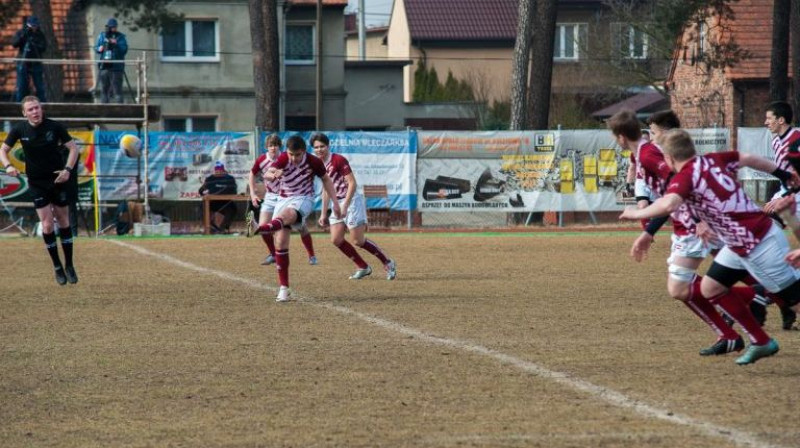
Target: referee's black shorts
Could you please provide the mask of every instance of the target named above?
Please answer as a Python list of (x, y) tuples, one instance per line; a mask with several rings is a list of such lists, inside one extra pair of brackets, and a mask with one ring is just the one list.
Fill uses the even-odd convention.
[(40, 181), (30, 180), (29, 190), (33, 198), (34, 207), (38, 209), (49, 205), (62, 206), (67, 206), (69, 203), (70, 191), (72, 187), (69, 182), (57, 184), (51, 181)]

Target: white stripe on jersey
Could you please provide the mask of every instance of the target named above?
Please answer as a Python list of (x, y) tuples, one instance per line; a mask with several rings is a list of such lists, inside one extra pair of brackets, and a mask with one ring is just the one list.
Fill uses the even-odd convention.
[(283, 170), (283, 175), (280, 180), (280, 195), (284, 197), (307, 196), (314, 196), (314, 174), (309, 162), (308, 154), (304, 154), (302, 159), (297, 165), (289, 162)]
[(275, 180), (270, 182), (263, 178), (263, 174), (267, 171), (270, 166), (277, 158), (280, 153), (277, 154), (275, 159), (269, 159), (269, 153), (265, 153), (263, 159), (258, 163), (258, 167), (260, 170), (260, 175), (262, 175), (262, 179), (266, 189), (266, 192), (271, 193), (277, 194), (279, 192), (280, 180)]
[(774, 161), (778, 167), (784, 170), (792, 170), (788, 158), (788, 152), (790, 144), (800, 138), (800, 131), (796, 128), (791, 128), (782, 136), (775, 136), (771, 142), (771, 146), (774, 153)]

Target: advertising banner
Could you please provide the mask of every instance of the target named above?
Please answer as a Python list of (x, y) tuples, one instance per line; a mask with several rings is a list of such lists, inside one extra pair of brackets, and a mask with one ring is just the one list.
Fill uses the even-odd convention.
[[(767, 158), (770, 160), (774, 160), (775, 155), (771, 147), (771, 142), (773, 135), (764, 127), (758, 128), (739, 128), (737, 136), (738, 148), (740, 152), (752, 154)], [(748, 168), (744, 167), (739, 170), (739, 178), (742, 180), (776, 180), (772, 175)]]
[[(326, 134), (330, 140), (330, 152), (341, 154), (349, 161), (359, 187), (367, 185), (386, 185), (392, 210), (413, 210), (416, 206), (416, 185), (415, 176), (416, 152), (416, 140), (414, 132), (327, 132)], [(290, 135), (301, 135), (307, 143), (309, 152), (313, 152), (309, 142), (311, 132), (298, 133), (288, 132), (280, 134), (284, 143)], [(368, 199), (367, 207), (382, 207), (381, 199)], [(264, 152), (263, 141), (268, 134), (262, 133), (259, 146), (259, 154)]]
[[(95, 137), (93, 131), (69, 131), (80, 153), (77, 168), (74, 172), (78, 175), (70, 180), (77, 185), (77, 200), (84, 203), (89, 203), (93, 201), (94, 185), (92, 174), (95, 167)], [(15, 166), (21, 174), (19, 177), (11, 177), (0, 171), (0, 196), (6, 201), (33, 201), (28, 192), (28, 183), (25, 174), (25, 165), (24, 152), (19, 141), (9, 152), (10, 163)], [(7, 133), (0, 131), (0, 142), (5, 141)], [(62, 152), (65, 163), (68, 152), (65, 147)]]
[[(571, 211), (621, 211), (625, 201), (623, 197), (630, 160), (630, 152), (619, 147), (608, 130), (577, 130), (566, 131), (419, 132), (419, 154), (417, 184), (420, 210), (448, 212), (474, 210), (512, 212)], [(688, 130), (697, 141), (702, 152), (724, 150), (728, 145), (727, 131), (723, 129)]]
[[(181, 133), (151, 132), (149, 138), (150, 198), (175, 200), (200, 199), (199, 189), (205, 178), (213, 173), (215, 162), (222, 162), (227, 172), (237, 179), (238, 193), (245, 193), (249, 170), (255, 158), (255, 148), (252, 133), (233, 132)], [(103, 174), (99, 183), (100, 197), (105, 200), (133, 199), (143, 195), (144, 169), (143, 156), (132, 158), (119, 149), (119, 140), (126, 132), (104, 132), (99, 133), (98, 163)]]

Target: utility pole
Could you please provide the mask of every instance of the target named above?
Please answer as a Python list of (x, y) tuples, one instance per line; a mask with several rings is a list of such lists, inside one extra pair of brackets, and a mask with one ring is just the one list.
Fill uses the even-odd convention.
[(322, 32), (323, 34), (322, 19), (322, 0), (317, 0), (316, 23), (316, 131), (323, 131), (323, 71), (322, 69), (323, 61)]
[(359, 0), (358, 19), (358, 28), (359, 50), (359, 60), (366, 61), (366, 39), (365, 32), (366, 34), (365, 11), (365, 0)]

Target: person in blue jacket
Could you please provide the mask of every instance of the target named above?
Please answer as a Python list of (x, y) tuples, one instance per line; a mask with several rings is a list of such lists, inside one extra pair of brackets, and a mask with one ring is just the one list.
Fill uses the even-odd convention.
[(106, 22), (105, 31), (100, 33), (96, 42), (95, 49), (101, 61), (98, 63), (99, 73), (99, 81), (101, 92), (100, 99), (101, 103), (123, 103), (123, 95), (122, 86), (125, 67), (123, 62), (105, 62), (108, 61), (119, 61), (125, 58), (128, 48), (127, 42), (125, 34), (118, 31), (118, 23), (115, 18), (111, 18)]

